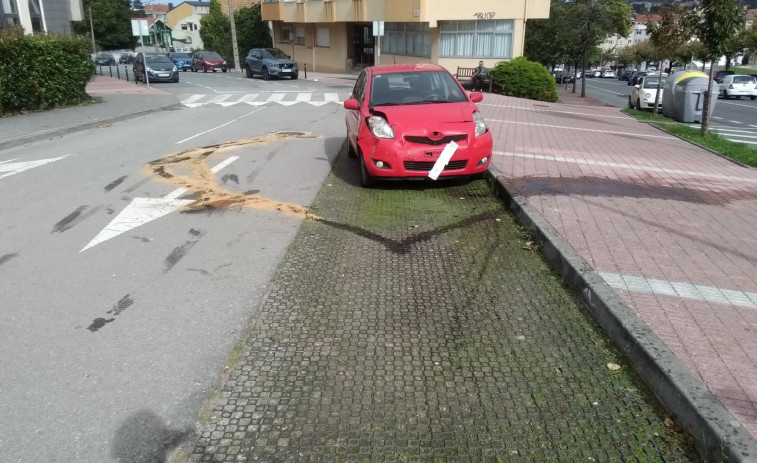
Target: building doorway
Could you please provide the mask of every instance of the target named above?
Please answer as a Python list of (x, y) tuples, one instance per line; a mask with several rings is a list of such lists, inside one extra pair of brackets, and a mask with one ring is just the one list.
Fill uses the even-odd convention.
[(374, 64), (374, 43), (375, 37), (373, 36), (372, 25), (368, 24), (355, 24), (351, 29), (351, 43), (352, 43), (350, 60), (351, 58), (352, 68), (356, 68), (361, 69)]

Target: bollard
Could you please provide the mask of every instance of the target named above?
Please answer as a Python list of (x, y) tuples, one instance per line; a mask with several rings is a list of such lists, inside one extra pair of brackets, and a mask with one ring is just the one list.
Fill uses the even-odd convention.
[(117, 77), (120, 81), (120, 68), (117, 66), (116, 65)]
[(307, 65), (305, 62), (304, 67), (304, 78), (307, 79)]
[(109, 73), (111, 78), (113, 77), (112, 68), (113, 67), (109, 65), (108, 68), (109, 66)]
[(103, 75), (102, 66), (103, 65), (99, 65), (100, 75)]
[(127, 68), (125, 65), (125, 72), (126, 80), (128, 83), (129, 79), (128, 66)]

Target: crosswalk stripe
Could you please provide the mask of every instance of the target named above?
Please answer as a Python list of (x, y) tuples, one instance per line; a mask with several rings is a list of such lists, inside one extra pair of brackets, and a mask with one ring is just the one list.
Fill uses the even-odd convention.
[(238, 100), (241, 103), (246, 103), (255, 100), (258, 96), (258, 94), (247, 94)]
[(206, 96), (202, 94), (194, 94), (182, 101), (182, 104), (188, 105), (200, 100)]
[(311, 97), (311, 93), (298, 93), (295, 99), (295, 102), (305, 102), (310, 101)]
[(267, 100), (269, 102), (279, 102), (283, 100), (286, 94), (284, 93), (273, 93), (275, 94), (271, 94)]
[(337, 103), (340, 101), (337, 93), (325, 93), (324, 98), (325, 101), (333, 102)]
[(214, 104), (212, 103), (216, 104), (224, 102), (224, 101), (232, 96), (231, 94), (221, 94), (209, 100), (209, 103)]

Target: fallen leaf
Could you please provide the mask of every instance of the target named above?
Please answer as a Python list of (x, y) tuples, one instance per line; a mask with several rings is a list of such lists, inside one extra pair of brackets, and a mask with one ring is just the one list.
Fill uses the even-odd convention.
[(621, 369), (621, 366), (617, 364), (613, 363), (608, 363), (607, 366), (608, 369), (612, 371), (617, 371)]
[(527, 250), (531, 250), (531, 251), (535, 250), (535, 242), (533, 241), (526, 241), (522, 249)]
[(101, 128), (105, 128), (110, 127), (113, 125), (109, 123), (102, 123), (104, 124), (100, 124), (96, 127)]
[(672, 428), (675, 426), (675, 422), (674, 421), (670, 416), (666, 416), (664, 420), (664, 425), (668, 428)]
[(503, 220), (500, 218), (496, 218), (496, 220), (495, 218), (496, 222), (500, 222)]

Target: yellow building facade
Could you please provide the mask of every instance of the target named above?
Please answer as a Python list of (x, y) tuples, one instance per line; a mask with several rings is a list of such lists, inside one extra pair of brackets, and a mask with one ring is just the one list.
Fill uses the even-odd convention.
[[(474, 67), (482, 60), (487, 67), (493, 67), (495, 63), (523, 55), (525, 23), (530, 19), (549, 18), (550, 0), (275, 0), (262, 0), (262, 20), (270, 21), (275, 46), (293, 57), (301, 67), (306, 64), (309, 70), (328, 72), (341, 72), (376, 64), (429, 63), (439, 64), (454, 73), (458, 66)], [(384, 21), (383, 36), (374, 37), (374, 21)]]

